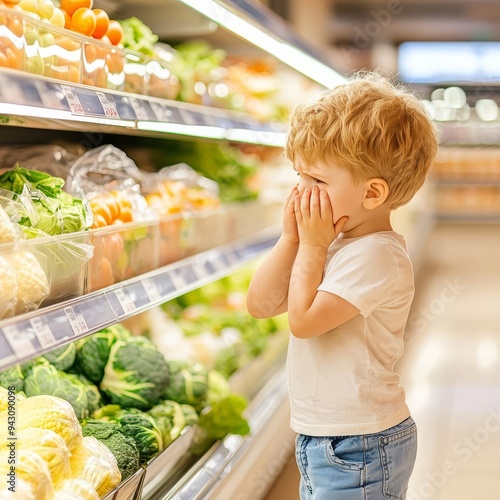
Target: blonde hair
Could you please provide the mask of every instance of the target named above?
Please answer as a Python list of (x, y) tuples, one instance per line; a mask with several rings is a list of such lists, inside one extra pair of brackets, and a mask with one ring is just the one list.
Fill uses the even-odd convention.
[(412, 94), (394, 85), (377, 73), (362, 73), (350, 78), (348, 82), (324, 93), (315, 102), (298, 105), (293, 112), (284, 153), (293, 163), (298, 156), (305, 164), (334, 162), (337, 166), (347, 169), (357, 182), (377, 177), (386, 181), (389, 187), (388, 205), (392, 210), (409, 202), (422, 185), (437, 151), (437, 138), (436, 131), (421, 102)]

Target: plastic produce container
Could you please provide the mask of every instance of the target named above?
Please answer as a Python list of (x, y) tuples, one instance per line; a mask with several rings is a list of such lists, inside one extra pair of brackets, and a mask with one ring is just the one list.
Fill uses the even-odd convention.
[(0, 313), (0, 317), (7, 317), (37, 309), (42, 306), (46, 306), (83, 295), (85, 287), (87, 264), (93, 250), (90, 244), (90, 235), (86, 232), (75, 233), (44, 238), (38, 238), (0, 245), (0, 258), (3, 265), (2, 276), (11, 279), (12, 270), (17, 280), (17, 301), (13, 304), (3, 304)]
[(0, 67), (5, 67), (13, 69), (22, 69), (24, 62), (24, 36), (23, 19), (21, 15), (11, 9), (0, 8)]
[(146, 222), (135, 222), (118, 224), (91, 230), (91, 241), (94, 246), (94, 255), (89, 265), (87, 291), (92, 292), (119, 282), (139, 275), (155, 269), (159, 266), (159, 226), (158, 221), (150, 221)]
[(150, 62), (150, 58), (146, 55), (125, 49), (122, 53), (124, 57), (124, 67), (125, 81), (123, 90), (126, 92), (141, 94), (146, 94), (149, 83), (148, 63)]

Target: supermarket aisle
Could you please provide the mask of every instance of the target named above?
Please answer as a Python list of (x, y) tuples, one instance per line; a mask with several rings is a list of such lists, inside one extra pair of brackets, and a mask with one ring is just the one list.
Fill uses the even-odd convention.
[[(408, 327), (406, 357), (397, 367), (407, 391), (408, 401), (419, 429), (419, 453), (407, 500), (493, 500), (499, 498), (498, 481), (500, 474), (500, 316), (500, 225), (440, 224), (433, 232), (427, 245), (417, 281), (417, 292)], [(269, 493), (266, 500), (296, 500), (298, 479), (296, 468), (292, 459)]]

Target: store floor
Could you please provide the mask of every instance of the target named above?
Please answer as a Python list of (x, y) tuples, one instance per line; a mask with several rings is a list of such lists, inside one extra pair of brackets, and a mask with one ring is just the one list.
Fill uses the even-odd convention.
[[(397, 366), (407, 393), (408, 402), (418, 426), (419, 444), (418, 458), (410, 484), (407, 500), (500, 500), (500, 225), (441, 224), (436, 227), (428, 241), (417, 278), (417, 292), (407, 330), (407, 346), (404, 358)], [(269, 492), (266, 500), (298, 500), (298, 473), (292, 457), (290, 461)]]

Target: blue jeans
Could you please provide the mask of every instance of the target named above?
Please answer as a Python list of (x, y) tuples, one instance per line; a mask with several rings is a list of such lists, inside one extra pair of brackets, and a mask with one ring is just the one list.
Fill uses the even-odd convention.
[(313, 437), (299, 434), (296, 439), (296, 459), (301, 476), (300, 487), (300, 500), (405, 500), (409, 480), (415, 463), (417, 448), (417, 435), (415, 421), (410, 417), (397, 425), (377, 434), (335, 437)]

